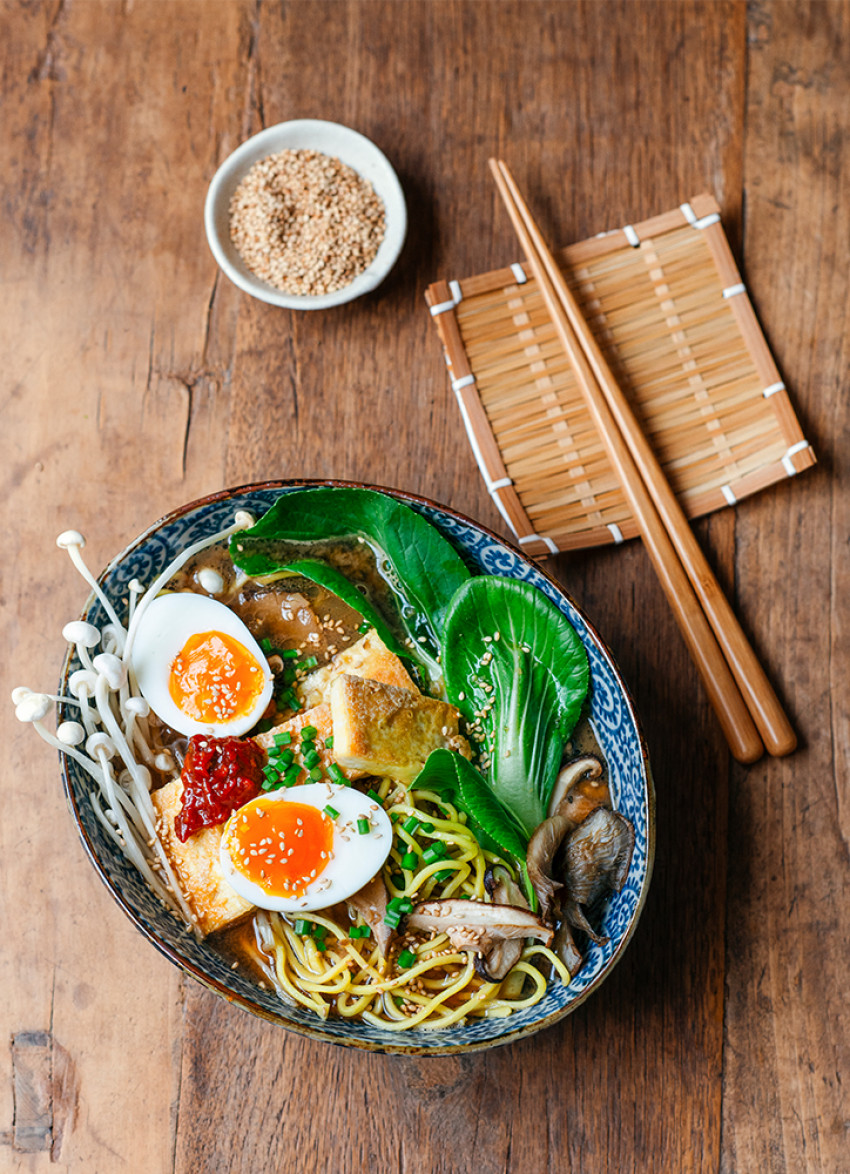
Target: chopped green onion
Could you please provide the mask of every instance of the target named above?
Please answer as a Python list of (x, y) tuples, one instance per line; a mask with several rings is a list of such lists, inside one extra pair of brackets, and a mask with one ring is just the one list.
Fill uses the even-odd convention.
[(304, 659), (301, 663), (300, 667), (304, 669), (310, 669), (315, 668), (318, 664), (318, 659), (314, 656), (309, 656), (308, 658)]
[(372, 789), (369, 789), (366, 794), (369, 799), (378, 804), (381, 805), (382, 801), (378, 793)]
[(397, 928), (400, 922), (402, 916), (400, 912), (394, 911), (388, 909), (384, 917), (384, 923), (388, 925), (392, 928)]
[(318, 923), (313, 926), (312, 935), (317, 940), (325, 937), (327, 932), (327, 927)]
[(314, 942), (316, 949), (320, 952), (325, 952), (327, 948), (327, 943), (323, 940), (314, 938)]
[(279, 654), (282, 659), (286, 660), (293, 659), (298, 659), (299, 654), (297, 649), (288, 649), (286, 650), (282, 650)]
[(261, 785), (262, 790), (267, 792), (277, 788), (277, 779), (270, 778), (266, 778)]
[(411, 835), (415, 834), (415, 833), (420, 826), (420, 821), (415, 816), (411, 815), (402, 825), (403, 829)]
[(416, 868), (418, 863), (418, 858), (416, 854), (411, 852), (407, 852), (402, 857), (401, 861), (402, 867), (408, 870), (412, 870)]
[(427, 864), (432, 864), (445, 858), (447, 849), (442, 841), (437, 841), (428, 847), (423, 854), (423, 861)]
[(277, 747), (289, 746), (292, 741), (292, 735), (290, 731), (285, 731), (274, 736), (274, 745)]
[(434, 879), (438, 882), (442, 883), (450, 878), (455, 874), (455, 870), (451, 869), (444, 869), (434, 875)]
[(310, 725), (306, 725), (300, 730), (302, 742), (306, 739), (313, 739), (318, 732), (317, 727)]
[(270, 654), (273, 646), (271, 641), (267, 636), (259, 641), (260, 647), (265, 654)]
[(323, 772), (321, 767), (315, 767), (309, 771), (309, 778), (314, 782), (319, 782), (322, 778)]
[(333, 734), (324, 740), (324, 744), (326, 748), (330, 749), (333, 747), (334, 741)]
[(368, 621), (364, 620), (358, 627), (357, 630), (360, 634), (364, 634), (368, 632), (371, 626)]
[(332, 819), (336, 819), (339, 817), (339, 813), (336, 809), (329, 805), (328, 805), (322, 810)]
[(435, 828), (433, 824), (429, 822), (423, 822), (421, 825), (421, 830), (426, 834), (430, 834), (434, 832)]
[(311, 769), (317, 765), (321, 760), (319, 753), (315, 749), (311, 749), (308, 753), (304, 755), (303, 761), (306, 768)]
[(265, 733), (269, 731), (273, 728), (275, 723), (270, 719), (263, 719), (258, 724), (255, 731), (259, 734)]
[(294, 753), (290, 750), (284, 750), (282, 751), (270, 752), (268, 757), (269, 765), (279, 769), (285, 769), (291, 765), (294, 760)]
[(339, 765), (336, 762), (329, 764), (328, 771), (329, 776), (338, 784), (344, 786), (348, 786), (348, 782)]
[(416, 955), (411, 951), (405, 948), (398, 956), (397, 962), (400, 967), (406, 969), (411, 967), (416, 960)]
[(295, 784), (301, 772), (301, 768), (298, 764), (294, 764), (287, 769), (282, 780), (284, 786), (289, 787)]
[(357, 827), (359, 835), (367, 835), (371, 830), (371, 825), (369, 819), (362, 817), (357, 819)]
[(311, 931), (311, 921), (302, 918), (296, 920), (294, 928), (295, 932), (300, 935), (309, 935)]

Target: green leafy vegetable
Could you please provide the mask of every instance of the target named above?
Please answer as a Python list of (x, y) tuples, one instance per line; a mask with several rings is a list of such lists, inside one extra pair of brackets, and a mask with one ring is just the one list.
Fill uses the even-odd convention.
[(319, 488), (283, 494), (255, 525), (231, 538), (230, 554), (235, 565), (252, 577), (266, 577), (284, 568), (291, 560), (280, 561), (274, 554), (274, 542), (312, 542), (357, 535), (363, 537), (378, 553), (379, 568), (399, 601), (399, 617), (412, 642), (415, 657), (426, 666), (433, 681), (442, 676), (436, 655), (447, 609), (454, 592), (471, 577), (456, 551), (429, 522), (398, 500), (370, 489)]
[(443, 634), (443, 665), (447, 695), (471, 724), (477, 720), (483, 730), (488, 782), (495, 797), (517, 819), (527, 839), (544, 819), (565, 744), (578, 718), (588, 689), (589, 673), (587, 657), (579, 636), (560, 612), (534, 587), (518, 580), (482, 575), (465, 582), (456, 593), (447, 614)]
[(413, 788), (431, 791), (465, 812), (468, 817), (468, 825), (485, 848), (514, 859), (521, 870), (532, 907), (536, 907), (536, 900), (526, 874), (526, 853), (528, 837), (513, 815), (499, 800), (476, 768), (460, 754), (446, 749), (438, 749), (431, 752), (422, 770), (413, 783)]
[(324, 587), (361, 615), (377, 632), (384, 644), (397, 656), (411, 658), (411, 653), (397, 639), (381, 615), (364, 594), (345, 575), (330, 564), (317, 559), (303, 559), (280, 565), (279, 570), (306, 578)]

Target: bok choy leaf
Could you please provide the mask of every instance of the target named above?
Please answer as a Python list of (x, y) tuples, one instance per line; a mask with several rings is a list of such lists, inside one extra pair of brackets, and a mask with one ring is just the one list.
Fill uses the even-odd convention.
[(514, 859), (523, 877), (524, 885), (532, 908), (536, 908), (536, 897), (527, 875), (526, 862), (527, 836), (510, 811), (499, 801), (477, 769), (465, 758), (456, 752), (445, 749), (438, 749), (431, 752), (422, 770), (412, 785), (416, 789), (430, 791), (467, 813), (469, 826), (482, 846), (502, 856)]
[(576, 723), (588, 690), (589, 670), (586, 653), (578, 635), (566, 619), (537, 589), (521, 581), (492, 576), (472, 578), (459, 588), (447, 613), (443, 635), (443, 666), (448, 699), (462, 711), (473, 731), (483, 731), (482, 761), (493, 796), (516, 818), (527, 839), (544, 819), (566, 741)]
[(405, 504), (388, 495), (368, 489), (326, 487), (283, 494), (254, 526), (235, 535), (230, 544), (230, 554), (235, 565), (252, 577), (265, 577), (279, 572), (293, 561), (291, 548), (283, 558), (275, 552), (275, 543), (312, 543), (351, 536), (360, 536), (375, 550), (379, 570), (398, 601), (398, 619), (409, 637), (412, 653), (436, 682), (442, 675), (437, 653), (447, 607), (454, 593), (471, 575), (455, 550), (434, 526)]

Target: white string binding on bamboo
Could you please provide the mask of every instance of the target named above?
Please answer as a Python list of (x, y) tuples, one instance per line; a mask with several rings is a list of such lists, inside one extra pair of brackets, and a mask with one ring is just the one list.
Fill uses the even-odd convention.
[(723, 290), (723, 298), (726, 299), (736, 296), (746, 292), (746, 286), (742, 283), (737, 283), (729, 287), (728, 287)]
[(517, 284), (525, 284), (528, 279), (523, 267), (520, 263), (511, 263), (510, 267)]
[(717, 213), (713, 213), (701, 218), (697, 217), (690, 203), (687, 202), (680, 205), (680, 209), (691, 226), (697, 229), (704, 229), (720, 221), (720, 215)]
[(785, 389), (785, 384), (781, 381), (777, 381), (764, 389), (762, 394), (764, 398), (769, 398), (773, 395)]
[(451, 384), (454, 391), (457, 392), (461, 390), (465, 387), (473, 384), (476, 382), (475, 377), (472, 373), (456, 379), (452, 379)]
[(640, 244), (640, 240), (636, 231), (632, 224), (626, 224), (622, 230), (628, 242), (631, 246), (637, 248)]
[(729, 506), (735, 506), (737, 499), (730, 485), (724, 483), (720, 488), (724, 498)]
[(623, 543), (625, 539), (619, 526), (615, 523), (608, 523), (607, 528), (613, 537), (614, 543), (618, 545)]
[(523, 536), (518, 539), (520, 545), (524, 545), (536, 541), (544, 543), (551, 554), (555, 554), (559, 553), (559, 548), (549, 536), (536, 533), (532, 533), (527, 535)]
[(796, 454), (810, 447), (807, 440), (801, 440), (788, 448), (781, 461), (784, 469), (789, 477), (796, 475), (797, 471), (791, 459)]

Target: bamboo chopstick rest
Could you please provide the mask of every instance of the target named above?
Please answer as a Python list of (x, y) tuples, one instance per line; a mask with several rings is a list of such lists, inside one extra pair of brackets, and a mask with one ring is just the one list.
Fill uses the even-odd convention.
[(492, 159), (491, 168), (562, 344), (574, 368), (589, 411), (632, 510), (657, 573), (697, 666), (736, 759), (751, 763), (763, 752), (761, 743), (749, 713), (753, 714), (771, 754), (789, 754), (796, 744), (795, 736), (765, 675), (707, 563), (660, 468), (578, 308), (567, 285), (505, 165)]

